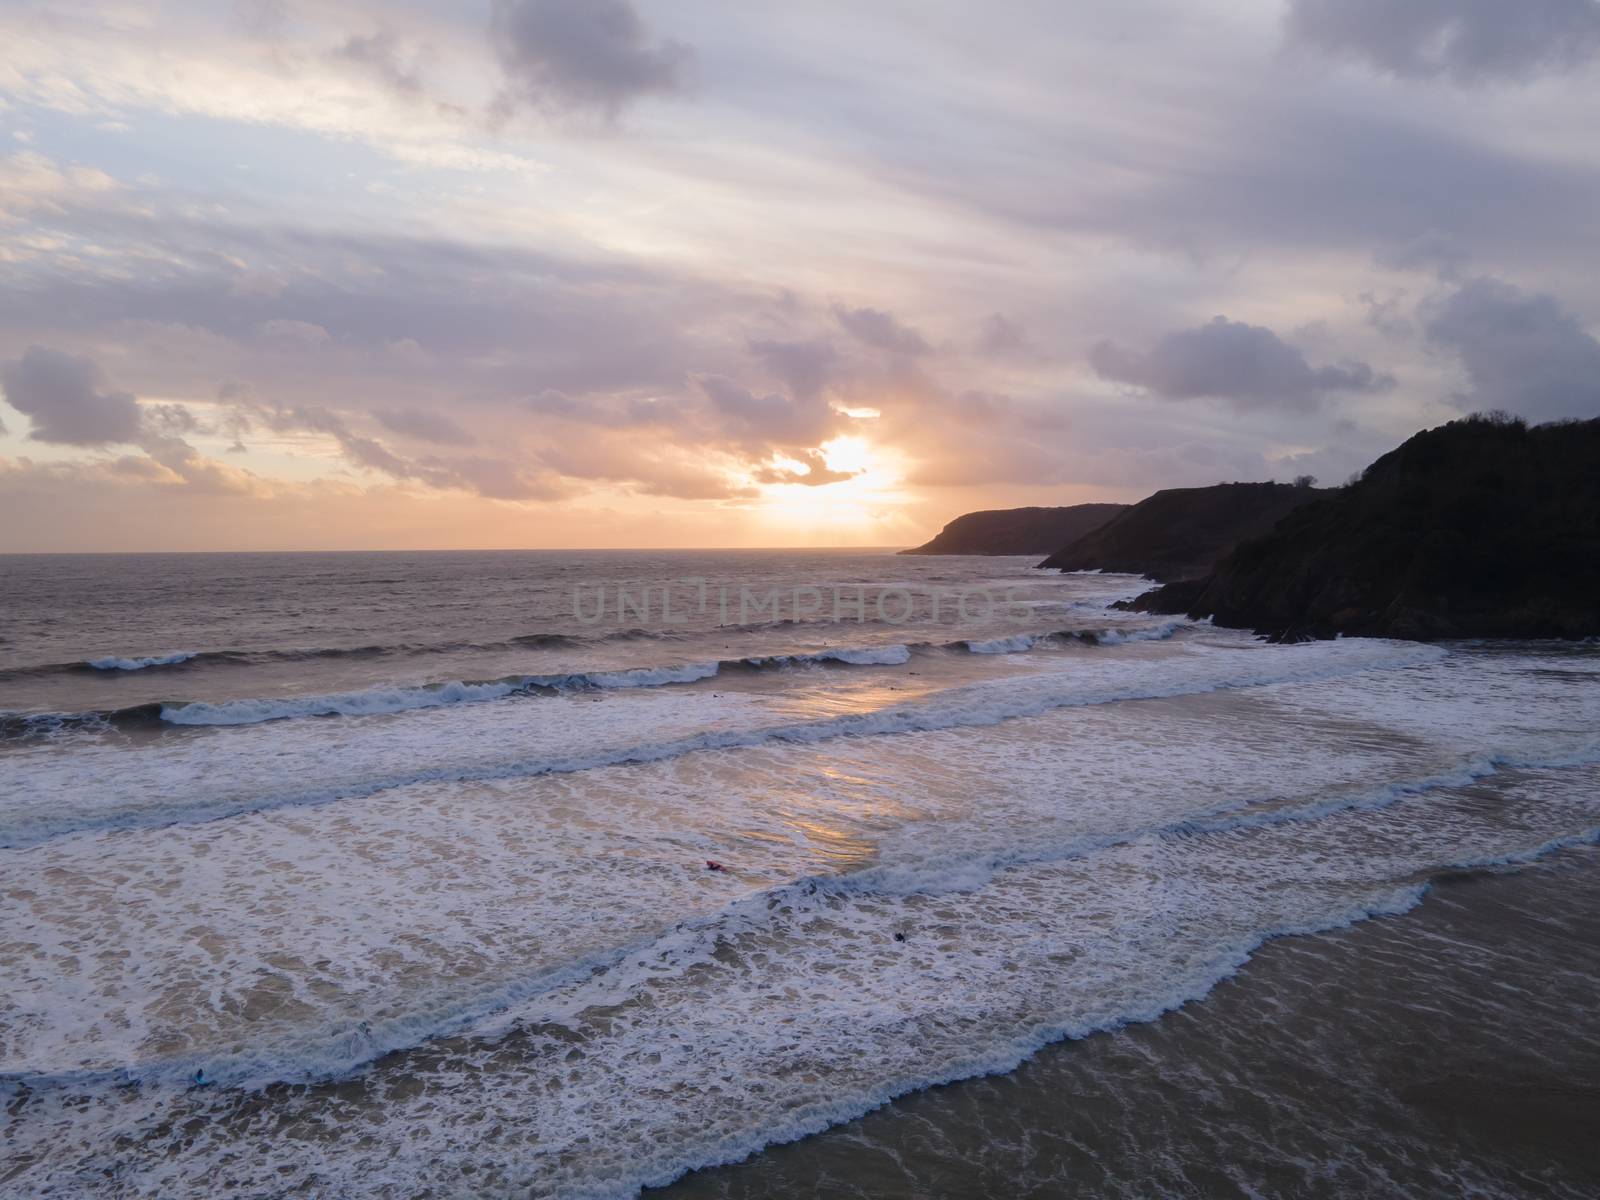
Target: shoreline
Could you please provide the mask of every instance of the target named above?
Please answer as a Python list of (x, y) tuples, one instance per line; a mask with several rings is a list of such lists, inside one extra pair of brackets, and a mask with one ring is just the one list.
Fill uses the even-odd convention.
[(1476, 1187), (1500, 1196), (1581, 1197), (1600, 1189), (1600, 1084), (1600, 968), (1591, 951), (1600, 937), (1600, 846), (1566, 848), (1528, 865), (1446, 873), (1411, 911), (1328, 932), (1273, 939), (1205, 996), (1150, 1022), (1047, 1045), (1012, 1072), (926, 1088), (817, 1135), (765, 1149), (742, 1162), (698, 1170), (642, 1195), (670, 1200), (767, 1196), (1082, 1196), (1176, 1194), (1352, 1197), (1375, 1194), (1457, 1195)]

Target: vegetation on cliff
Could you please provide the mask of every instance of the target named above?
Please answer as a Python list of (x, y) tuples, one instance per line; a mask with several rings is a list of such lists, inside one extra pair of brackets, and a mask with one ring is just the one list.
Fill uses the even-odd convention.
[(1502, 414), (1470, 417), (1418, 434), (1371, 465), (1360, 478), (1287, 515), (1269, 534), (1239, 545), (1205, 581), (1173, 585), (1144, 595), (1136, 604), (1145, 611), (1181, 612), (1285, 638), (1346, 634), (1425, 639), (1468, 637), (1585, 637), (1600, 634), (1600, 419), (1530, 427)]
[(1214, 486), (1160, 490), (1100, 527), (1055, 552), (1039, 566), (1069, 571), (1086, 570), (1139, 574), (1161, 581), (1181, 580), (1205, 576), (1240, 542), (1267, 533), (1286, 514), (1322, 495), (1307, 478), (1294, 484), (1260, 483), (1222, 483)]

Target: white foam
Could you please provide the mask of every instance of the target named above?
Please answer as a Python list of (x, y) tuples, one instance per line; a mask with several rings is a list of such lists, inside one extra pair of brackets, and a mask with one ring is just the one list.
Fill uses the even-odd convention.
[(213, 726), (246, 725), (292, 718), (339, 715), (344, 716), (388, 714), (449, 705), (501, 699), (528, 688), (521, 680), (472, 683), (453, 681), (432, 687), (380, 688), (333, 695), (259, 699), (243, 699), (214, 703), (200, 702), (162, 705), (161, 719), (175, 725)]
[[(289, 1188), (308, 1180), (347, 1197), (409, 1191), (426, 1183), (440, 1192), (614, 1197), (835, 1124), (916, 1087), (1011, 1068), (1046, 1042), (1159, 1017), (1229, 977), (1265, 938), (1323, 930), (1411, 907), (1424, 892), (1426, 872), (1480, 862), (1484, 852), (1529, 854), (1550, 830), (1589, 820), (1589, 830), (1560, 838), (1593, 837), (1597, 806), (1592, 775), (1568, 781), (1549, 776), (1506, 791), (1511, 812), (1498, 815), (1469, 796), (1413, 795), (1392, 806), (1274, 824), (1143, 835), (1068, 858), (1011, 865), (969, 891), (882, 891), (858, 879), (812, 880), (762, 891), (618, 950), (599, 971), (556, 976), (497, 1015), (457, 1028), (458, 1039), (415, 1058), (390, 1059), (368, 1078), (371, 1102), (342, 1107), (337, 1153), (272, 1135), (278, 1122), (315, 1123), (326, 1095), (313, 1090), (277, 1096), (272, 1124), (219, 1121), (235, 1102), (227, 1091), (178, 1092), (152, 1075), (137, 1093), (95, 1092), (61, 1121), (101, 1135), (120, 1117), (148, 1131), (159, 1123), (180, 1132), (129, 1139), (115, 1178), (127, 1194), (183, 1195), (229, 1182), (234, 1161)], [(76, 1166), (58, 1127), (49, 1170)], [(389, 1032), (369, 1023), (346, 1039), (357, 1048)]]
[(572, 690), (587, 688), (639, 688), (690, 683), (713, 677), (720, 671), (717, 662), (558, 675), (528, 675), (510, 679), (475, 683), (456, 681), (421, 687), (384, 687), (333, 695), (234, 700), (217, 703), (163, 704), (161, 719), (175, 725), (208, 726), (246, 725), (284, 719), (325, 716), (371, 716), (498, 700), (539, 689)]
[(1133, 642), (1153, 640), (1164, 640), (1173, 636), (1177, 631), (1185, 626), (1188, 622), (1175, 620), (1149, 627), (1108, 629), (1098, 634), (1098, 639), (1103, 645), (1113, 646)]
[(153, 667), (176, 665), (189, 661), (197, 656), (199, 652), (176, 652), (163, 655), (135, 658), (112, 656), (88, 660), (87, 665), (97, 670), (135, 671)]
[[(1596, 835), (1600, 775), (1581, 765), (1521, 778), (1496, 763), (1589, 762), (1600, 756), (1600, 688), (1538, 668), (1538, 658), (1355, 640), (1279, 648), (1217, 636), (1038, 656), (1002, 679), (815, 718), (801, 689), (738, 695), (639, 691), (329, 723), (224, 728), (128, 746), (11, 756), (8, 822), (101, 801), (124, 817), (199, 811), (208, 798), (297, 794), (282, 764), (316, 763), (318, 785), (344, 800), (158, 830), (82, 831), (0, 856), (9, 896), (0, 1068), (32, 1077), (7, 1129), (30, 1166), (11, 1186), (177, 1197), (258, 1186), (359, 1197), (387, 1194), (616, 1196), (846, 1119), (911, 1088), (1010, 1067), (1048, 1040), (1155, 1017), (1233, 973), (1264, 937), (1333, 927), (1414, 904), (1436, 869), (1524, 859)], [(271, 1123), (247, 1119), (227, 1082), (335, 1073), (443, 1031), (458, 1037), (376, 1063), (341, 1089), (274, 1092)], [(629, 747), (619, 765), (538, 777), (526, 768)], [(178, 1083), (199, 1068), (223, 1084), (196, 1093)], [(963, 666), (999, 675), (1005, 659)], [(395, 781), (359, 796), (339, 788)]]
[(978, 654), (1009, 654), (1025, 652), (1031, 649), (1049, 635), (1031, 634), (1017, 634), (1008, 637), (974, 641), (969, 640), (962, 643), (970, 652)]
[[(0, 763), (20, 776), (11, 804), (0, 798), (0, 844), (19, 845), (79, 828), (128, 827), (210, 819), (258, 809), (321, 803), (377, 793), (414, 783), (503, 779), (585, 771), (611, 765), (667, 760), (702, 751), (992, 725), (1061, 708), (1216, 691), (1434, 663), (1447, 653), (1437, 647), (1354, 639), (1281, 648), (1246, 643), (1162, 646), (1150, 657), (1116, 655), (1043, 659), (1032, 673), (948, 689), (902, 703), (886, 692), (861, 699), (850, 712), (811, 719), (761, 722), (783, 706), (754, 700), (681, 711), (671, 701), (650, 711), (668, 721), (596, 721), (586, 708), (555, 700), (516, 707), (536, 710), (482, 721), (470, 712), (417, 726), (418, 712), (397, 727), (289, 734), (269, 729), (260, 736), (179, 747), (148, 746), (130, 754), (124, 747)], [(315, 781), (283, 780), (282, 762), (289, 755), (319, 764)], [(683, 711), (716, 713), (718, 718), (689, 732), (665, 737)], [(254, 726), (255, 708), (221, 706), (217, 718), (237, 710), (241, 727)], [(503, 736), (508, 720), (530, 730), (512, 743)], [(90, 763), (111, 774), (95, 786), (83, 770)], [(326, 743), (334, 754), (312, 748)]]
[(1073, 637), (1107, 647), (1145, 641), (1162, 641), (1172, 638), (1181, 630), (1190, 626), (1190, 622), (1175, 620), (1153, 625), (1145, 626), (1131, 625), (1097, 629), (1064, 630), (1041, 633), (1021, 633), (1004, 637), (981, 640), (968, 640), (958, 643), (970, 652), (978, 654), (1012, 654), (1023, 653), (1038, 647), (1056, 643), (1065, 638)]

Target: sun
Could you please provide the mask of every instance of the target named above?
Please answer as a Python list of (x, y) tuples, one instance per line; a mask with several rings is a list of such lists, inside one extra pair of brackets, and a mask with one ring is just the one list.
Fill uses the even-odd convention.
[[(885, 528), (898, 517), (898, 509), (908, 498), (902, 488), (904, 473), (903, 455), (857, 434), (837, 437), (818, 447), (828, 471), (850, 473), (850, 478), (826, 484), (778, 483), (760, 485), (757, 509), (763, 522), (785, 541), (801, 537), (815, 544), (871, 541), (874, 529)], [(804, 464), (780, 460), (778, 467), (804, 473)], [(887, 532), (881, 536), (893, 540)]]
[(823, 444), (820, 448), (827, 466), (831, 470), (855, 474), (860, 477), (883, 469), (874, 456), (873, 446), (864, 437), (851, 435), (838, 437)]

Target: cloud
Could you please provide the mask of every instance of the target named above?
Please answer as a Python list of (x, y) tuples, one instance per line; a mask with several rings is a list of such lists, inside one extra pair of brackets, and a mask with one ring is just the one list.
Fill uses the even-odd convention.
[(1503, 408), (1536, 420), (1600, 416), (1600, 344), (1552, 295), (1528, 293), (1496, 279), (1482, 278), (1469, 281), (1445, 297), (1425, 306), (1425, 335), (1431, 344), (1457, 353), (1472, 387), (1460, 400), (1473, 407)]
[(1313, 409), (1327, 392), (1371, 393), (1392, 386), (1392, 377), (1377, 374), (1365, 363), (1349, 362), (1336, 366), (1312, 367), (1299, 350), (1281, 340), (1271, 329), (1217, 317), (1205, 325), (1164, 335), (1150, 352), (1135, 351), (1105, 340), (1091, 349), (1090, 363), (1101, 377), (1138, 387), (1169, 400), (1205, 397), (1225, 399), (1241, 410), (1270, 408)]
[(373, 414), (377, 421), (390, 431), (415, 439), (442, 445), (474, 445), (476, 438), (452, 419), (444, 415), (415, 408), (378, 410)]
[(798, 470), (776, 467), (761, 468), (754, 473), (755, 481), (764, 484), (799, 484), (807, 486), (821, 486), (849, 480), (862, 472), (856, 471), (836, 471), (828, 467), (819, 451), (806, 451), (794, 456), (804, 469)]
[(175, 437), (200, 430), (200, 423), (188, 408), (179, 404), (147, 404), (141, 406), (142, 423), (145, 429), (158, 435)]
[(732, 380), (720, 375), (701, 375), (695, 381), (710, 403), (717, 434), (722, 439), (765, 456), (773, 448), (812, 448), (842, 431), (849, 423), (849, 418), (819, 398), (786, 397), (779, 394), (755, 395)]
[(297, 320), (279, 318), (266, 321), (257, 326), (257, 332), (268, 341), (309, 349), (325, 345), (331, 340), (331, 336), (325, 328), (318, 324)]
[(840, 326), (859, 341), (875, 348), (907, 356), (916, 356), (928, 353), (931, 347), (917, 331), (901, 323), (889, 313), (868, 307), (851, 308), (835, 304), (832, 311)]
[(786, 385), (797, 399), (812, 399), (821, 393), (838, 361), (838, 356), (829, 342), (823, 339), (804, 341), (758, 340), (750, 342), (749, 350), (767, 366), (768, 370)]
[(65, 166), (35, 151), (27, 150), (0, 158), (0, 224), (17, 223), (30, 214), (61, 215), (70, 203), (100, 193), (115, 191), (119, 185), (113, 178), (97, 168), (82, 166)]
[(393, 90), (405, 96), (421, 96), (423, 89), (419, 57), (403, 58), (399, 40), (391, 30), (381, 29), (370, 35), (352, 35), (333, 52), (333, 57), (359, 66)]
[(90, 358), (30, 345), (20, 359), (0, 364), (0, 387), (10, 405), (30, 418), (32, 440), (69, 445), (90, 446), (137, 442), (141, 436), (141, 415), (133, 393), (109, 390), (104, 373)]
[(128, 473), (138, 474), (145, 469), (144, 462), (154, 462), (171, 474), (170, 482), (182, 482), (196, 491), (219, 495), (263, 495), (269, 491), (262, 480), (250, 472), (234, 468), (205, 457), (186, 441), (176, 436), (148, 435), (140, 442), (147, 456), (147, 460), (121, 459), (121, 468)]
[(234, 0), (233, 17), (241, 29), (250, 36), (270, 41), (280, 38), (288, 25), (290, 16), (287, 0)]
[(1028, 343), (1024, 326), (1000, 313), (993, 313), (983, 322), (977, 345), (979, 353), (989, 357), (1002, 357), (1025, 349)]
[(1385, 73), (1408, 78), (1446, 77), (1462, 85), (1494, 80), (1525, 80), (1542, 72), (1573, 69), (1600, 54), (1600, 4), (1593, 0), (1292, 0), (1286, 19), (1290, 40), (1339, 57), (1365, 61)]
[(626, 105), (645, 96), (679, 94), (685, 90), (693, 51), (676, 41), (655, 39), (628, 0), (496, 0), (491, 32), (509, 89), (505, 103), (520, 101), (542, 111), (592, 110), (613, 119)]
[(623, 484), (642, 494), (692, 500), (720, 500), (756, 494), (752, 489), (738, 486), (729, 474), (707, 467), (708, 455), (657, 441), (647, 445), (614, 433), (600, 433), (595, 436), (569, 440), (539, 450), (540, 459), (562, 475), (577, 479), (598, 480)]
[(264, 404), (246, 399), (239, 405), (247, 419), (256, 419), (276, 432), (310, 432), (328, 435), (336, 440), (347, 459), (357, 466), (383, 473), (400, 480), (425, 478), (429, 473), (422, 467), (393, 453), (376, 440), (354, 433), (343, 417), (321, 406), (309, 405), (288, 406)]
[(1458, 239), (1437, 230), (1430, 230), (1395, 247), (1378, 251), (1373, 258), (1379, 266), (1393, 270), (1429, 270), (1445, 281), (1459, 278), (1466, 268), (1471, 255)]
[(423, 461), (422, 466), (431, 473), (429, 481), (435, 487), (450, 486), (474, 492), (486, 498), (511, 501), (554, 500), (567, 495), (567, 490), (549, 471), (534, 469), (508, 459), (479, 456), (468, 456), (445, 459), (431, 458)]
[(270, 490), (265, 481), (252, 473), (226, 466), (202, 455), (179, 434), (198, 430), (200, 424), (185, 406), (174, 404), (154, 404), (141, 407), (133, 393), (108, 390), (104, 372), (92, 359), (32, 345), (20, 359), (0, 365), (0, 382), (8, 403), (30, 417), (32, 440), (87, 447), (121, 444), (138, 445), (144, 456), (125, 455), (107, 468), (115, 474), (168, 485), (182, 484), (201, 492), (222, 495), (264, 495)]
[(238, 401), (244, 415), (276, 431), (320, 433), (334, 438), (345, 458), (354, 465), (405, 482), (414, 482), (433, 489), (468, 491), (487, 498), (505, 500), (548, 500), (567, 494), (552, 474), (541, 469), (533, 469), (510, 458), (477, 456), (409, 458), (395, 452), (376, 440), (353, 431), (343, 415), (319, 406), (284, 406), (259, 403), (246, 397)]

